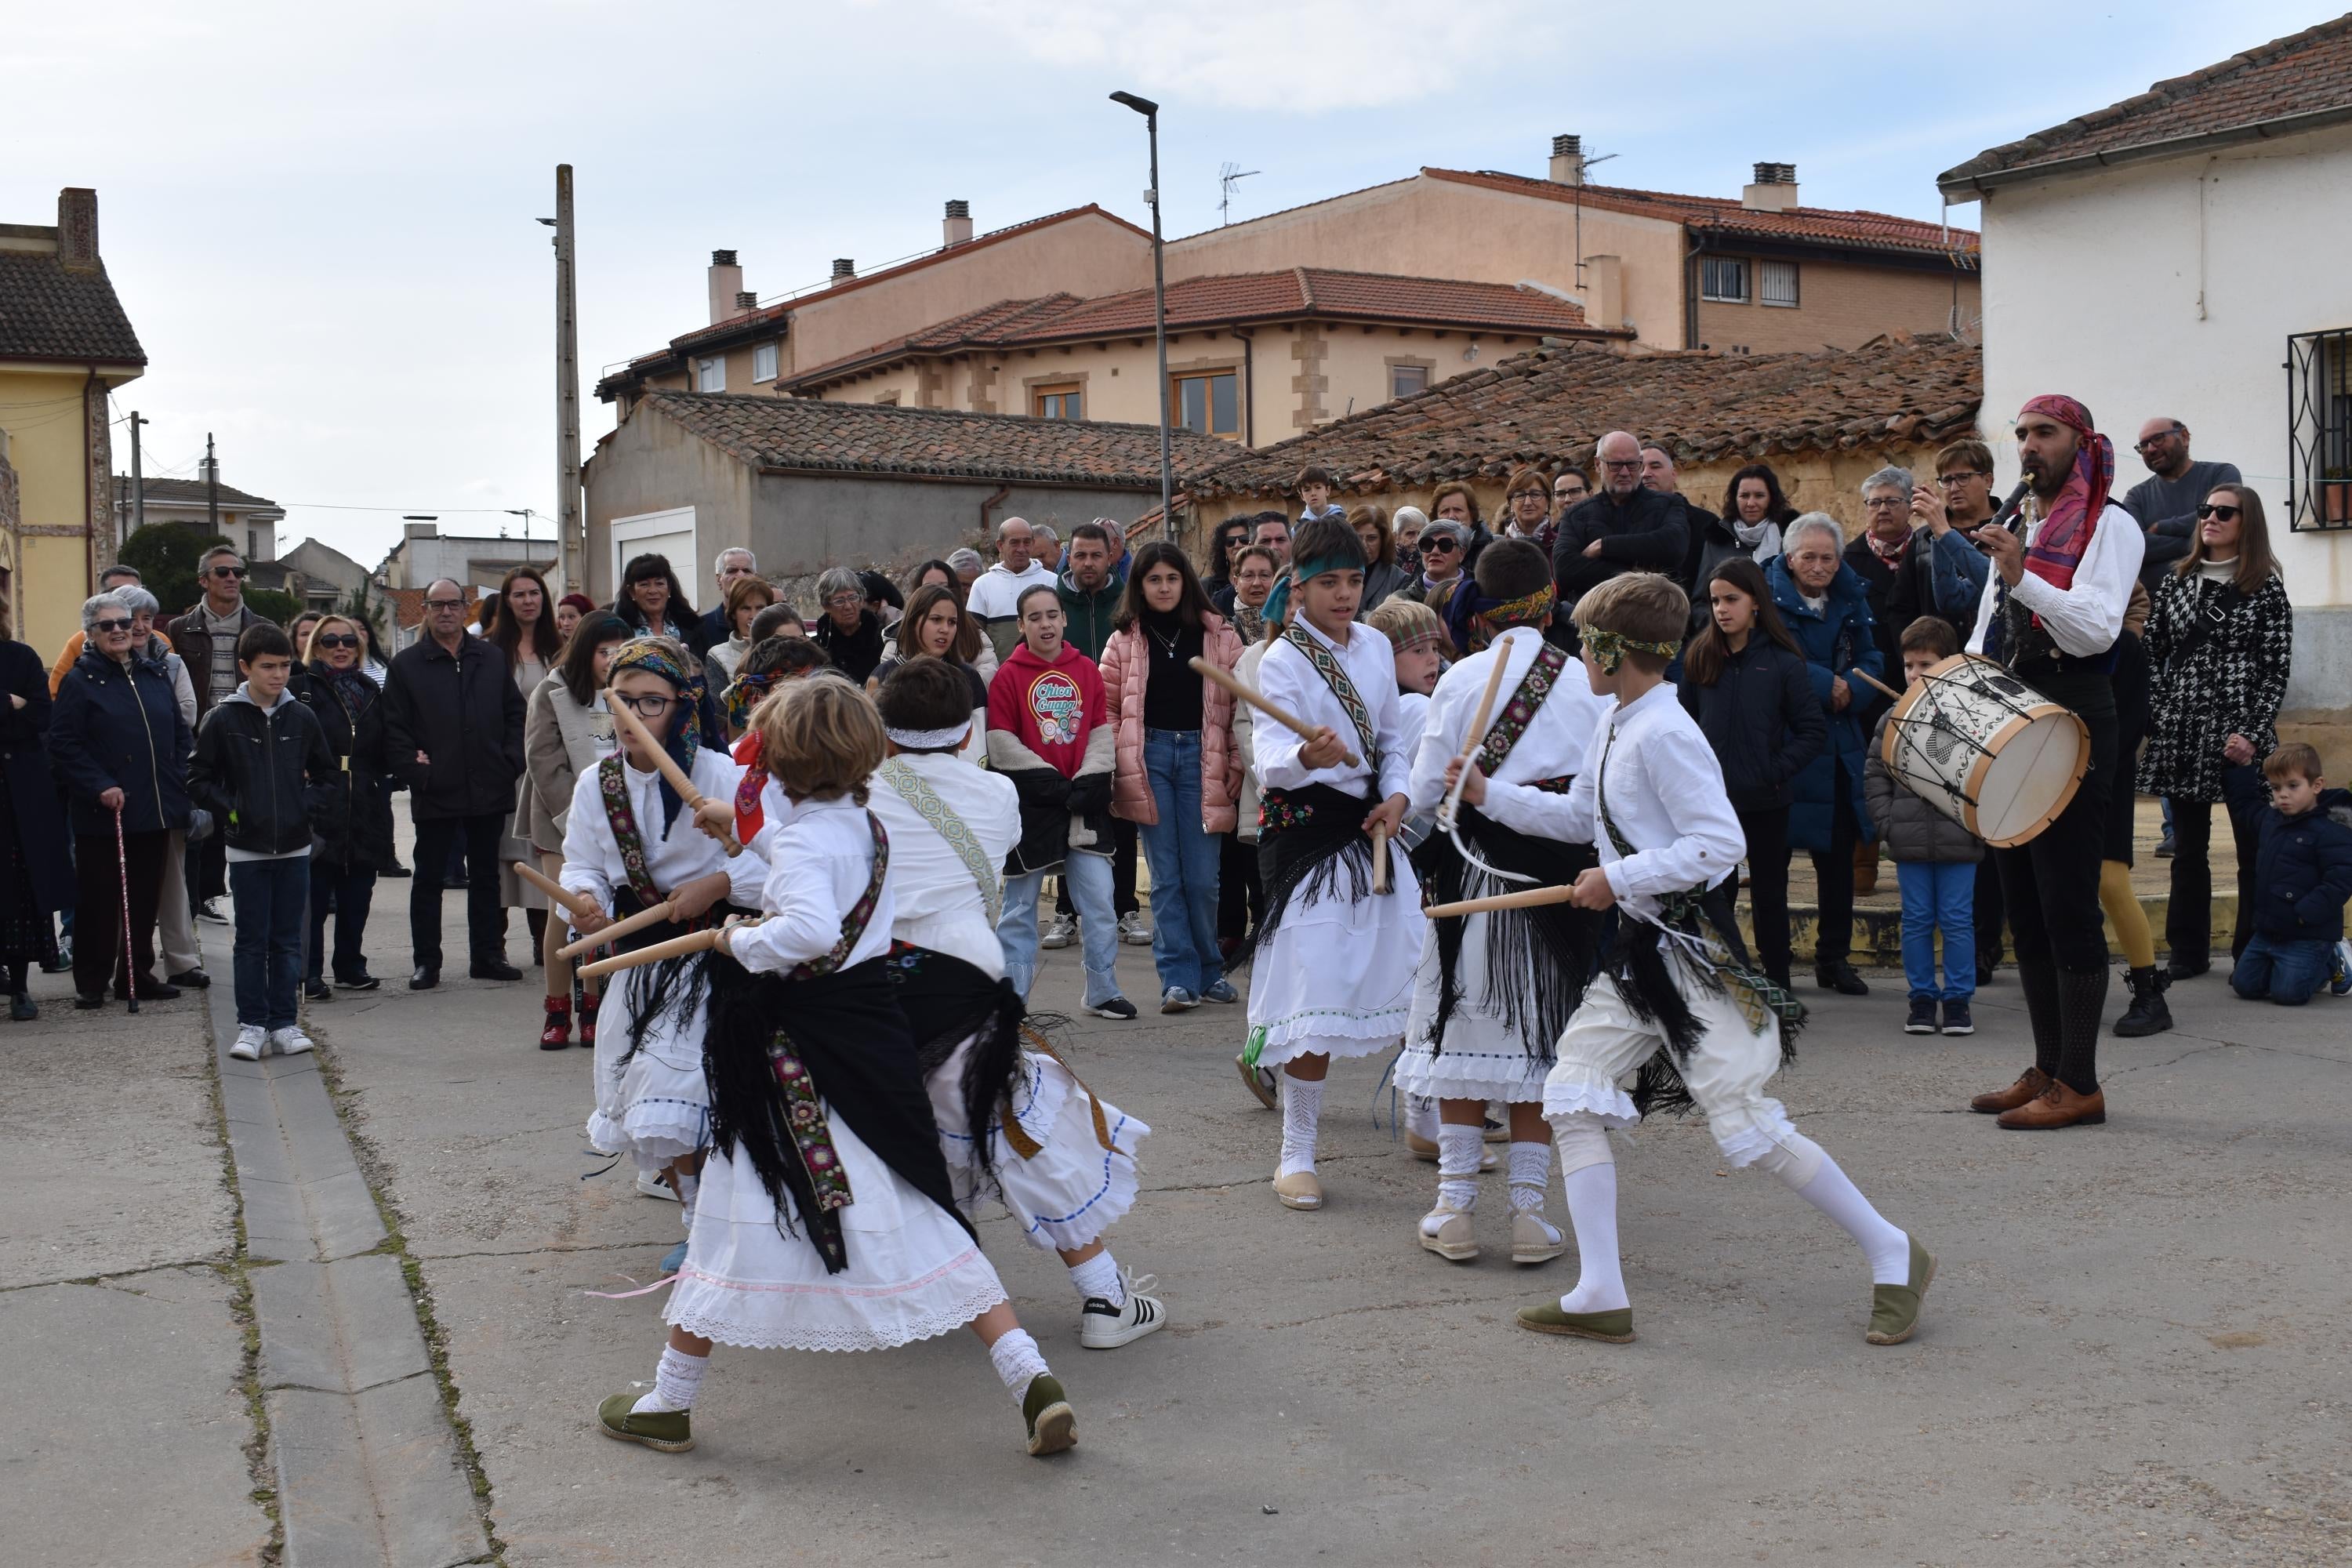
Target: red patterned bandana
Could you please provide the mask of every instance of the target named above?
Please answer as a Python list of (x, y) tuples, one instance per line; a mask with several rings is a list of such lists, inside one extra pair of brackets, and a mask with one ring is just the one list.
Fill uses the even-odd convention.
[(2069, 586), (2106, 504), (2114, 478), (2115, 458), (2111, 441), (2095, 429), (2089, 412), (2078, 400), (2061, 395), (2047, 395), (2031, 399), (2020, 413), (2043, 415), (2076, 432), (2080, 440), (2074, 468), (2057, 496), (2048, 505), (2042, 523), (2027, 555), (2026, 567), (2061, 589)]

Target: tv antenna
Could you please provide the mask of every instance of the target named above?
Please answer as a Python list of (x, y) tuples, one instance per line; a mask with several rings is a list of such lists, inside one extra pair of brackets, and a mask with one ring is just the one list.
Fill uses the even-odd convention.
[(1219, 207), (1222, 226), (1228, 225), (1230, 205), (1239, 181), (1261, 173), (1263, 171), (1244, 171), (1236, 163), (1227, 162), (1222, 165), (1220, 174), (1221, 197)]
[(1576, 285), (1580, 293), (1585, 288), (1585, 257), (1581, 245), (1581, 193), (1583, 186), (1581, 174), (1599, 164), (1617, 158), (1620, 154), (1612, 153), (1597, 156), (1581, 158), (1574, 212), (1574, 241)]

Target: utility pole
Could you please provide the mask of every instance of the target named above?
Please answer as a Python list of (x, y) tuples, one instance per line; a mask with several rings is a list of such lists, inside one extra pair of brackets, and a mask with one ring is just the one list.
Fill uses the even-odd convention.
[(1157, 116), (1159, 104), (1124, 90), (1108, 95), (1111, 100), (1145, 117), (1150, 152), (1150, 189), (1146, 193), (1151, 210), (1154, 269), (1155, 318), (1160, 389), (1160, 421), (1161, 526), (1168, 539), (1176, 539), (1176, 527), (1172, 513), (1172, 468), (1171, 451), (1171, 389), (1168, 370), (1163, 252), (1157, 146)]
[(559, 560), (566, 592), (585, 592), (585, 534), (581, 505), (580, 416), (576, 334), (572, 168), (569, 163), (557, 165), (554, 248), (556, 258), (558, 467), (559, 474), (557, 517)]
[(207, 485), (208, 531), (213, 535), (219, 534), (219, 513), (217, 468), (213, 434), (208, 431), (205, 463)]
[(130, 531), (134, 532), (144, 526), (143, 483), (142, 466), (142, 447), (141, 427), (148, 422), (136, 409), (130, 416), (131, 444), (131, 517)]

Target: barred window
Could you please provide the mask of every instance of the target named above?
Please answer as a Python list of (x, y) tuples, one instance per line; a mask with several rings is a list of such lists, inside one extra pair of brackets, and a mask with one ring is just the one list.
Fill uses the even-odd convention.
[(1791, 261), (1764, 260), (1759, 265), (1759, 301), (1766, 307), (1796, 308), (1800, 305), (1798, 263)]
[(1747, 303), (1749, 300), (1748, 262), (1743, 258), (1704, 256), (1702, 259), (1701, 299), (1712, 301)]

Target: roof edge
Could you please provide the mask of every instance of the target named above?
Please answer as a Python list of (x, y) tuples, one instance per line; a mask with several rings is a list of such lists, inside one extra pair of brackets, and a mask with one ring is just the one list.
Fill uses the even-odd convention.
[(2344, 105), (2098, 152), (2071, 155), (1975, 173), (1966, 173), (1976, 159), (1938, 175), (1938, 189), (1952, 200), (1973, 200), (1994, 189), (2032, 180), (2063, 177), (2105, 168), (2187, 155), (2206, 150), (2307, 133), (2352, 121), (2352, 105)]

